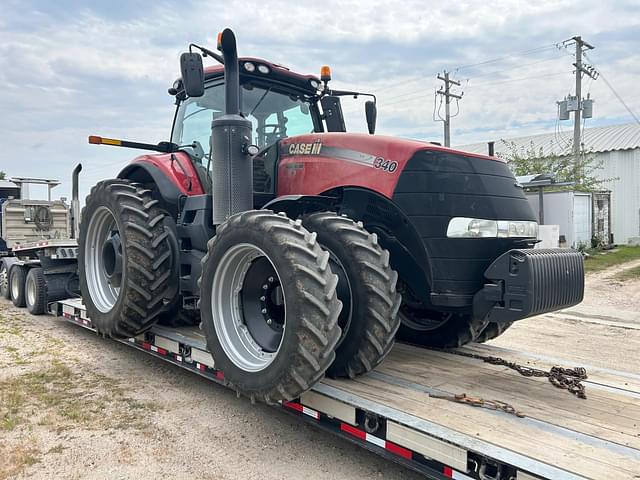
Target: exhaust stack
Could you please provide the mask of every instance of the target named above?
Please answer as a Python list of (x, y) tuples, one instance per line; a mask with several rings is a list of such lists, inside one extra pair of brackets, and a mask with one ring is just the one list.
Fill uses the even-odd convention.
[(71, 212), (71, 227), (72, 225), (71, 238), (73, 239), (77, 238), (79, 233), (80, 215), (79, 190), (79, 175), (82, 169), (82, 165), (80, 162), (74, 169), (72, 175), (72, 189)]
[(212, 161), (213, 175), (213, 224), (218, 225), (234, 214), (253, 209), (253, 194), (252, 163), (251, 158), (247, 151), (247, 147), (251, 144), (251, 133), (252, 125), (249, 120), (240, 115), (240, 94), (239, 67), (235, 35), (230, 29), (226, 29), (220, 34), (218, 47), (222, 53), (224, 61), (225, 95), (225, 114), (212, 122), (212, 147), (213, 157)]

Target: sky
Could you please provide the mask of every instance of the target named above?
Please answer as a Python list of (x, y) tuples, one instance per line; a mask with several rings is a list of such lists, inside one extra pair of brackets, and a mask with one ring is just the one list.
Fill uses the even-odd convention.
[[(114, 177), (139, 151), (87, 144), (87, 137), (92, 134), (152, 143), (168, 140), (175, 107), (167, 89), (179, 75), (179, 56), (191, 42), (214, 47), (217, 32), (228, 26), (237, 33), (239, 55), (261, 57), (303, 73), (319, 74), (320, 65), (327, 64), (332, 67), (332, 86), (375, 93), (378, 100), (378, 133), (430, 141), (442, 141), (442, 123), (433, 119), (445, 111), (433, 94), (442, 83), (435, 77), (446, 69), (462, 85), (453, 91), (464, 96), (458, 105), (452, 104), (452, 146), (554, 131), (565, 137), (571, 137), (572, 121), (557, 122), (557, 101), (574, 92), (574, 47), (563, 47), (562, 42), (578, 34), (595, 47), (586, 59), (602, 73), (600, 79), (583, 81), (583, 93), (594, 99), (594, 117), (586, 121), (586, 127), (627, 123), (636, 121), (604, 81), (604, 77), (636, 116), (640, 115), (640, 0), (437, 1), (349, 0), (204, 1), (120, 0), (99, 1), (67, 0), (2, 0), (0, 19), (0, 168), (10, 176), (34, 176), (60, 179), (64, 183), (53, 192), (58, 196), (69, 196), (71, 169), (82, 162), (81, 195), (86, 195), (93, 184), (102, 179)], [(343, 99), (348, 130), (365, 131), (364, 110), (361, 100)]]

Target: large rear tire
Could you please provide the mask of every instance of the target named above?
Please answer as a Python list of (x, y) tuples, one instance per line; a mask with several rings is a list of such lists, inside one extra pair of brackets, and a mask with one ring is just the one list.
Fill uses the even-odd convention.
[(353, 377), (373, 370), (386, 356), (392, 348), (396, 332), (400, 324), (400, 320), (397, 315), (401, 300), (400, 294), (396, 291), (397, 273), (390, 267), (388, 251), (381, 248), (377, 240), (377, 236), (367, 231), (360, 222), (356, 223), (352, 219), (329, 212), (322, 212), (309, 215), (303, 219), (303, 224), (309, 231), (317, 233), (319, 242), (330, 254), (330, 266), (339, 279), (337, 290), (339, 299), (343, 305), (338, 321), (343, 332), (336, 351), (336, 359), (327, 371), (327, 375), (334, 377)]
[(47, 306), (47, 285), (42, 267), (30, 268), (26, 277), (25, 286), (25, 301), (27, 310), (34, 315), (40, 315), (46, 312)]
[(487, 326), (483, 329), (479, 336), (474, 341), (478, 343), (483, 343), (496, 338), (504, 333), (514, 322), (504, 322), (500, 323), (494, 322), (489, 322)]
[(155, 323), (166, 302), (172, 301), (170, 287), (172, 266), (171, 249), (168, 239), (169, 234), (164, 223), (164, 212), (153, 198), (150, 191), (128, 180), (116, 179), (100, 182), (93, 188), (86, 201), (79, 232), (79, 268), (80, 288), (89, 318), (99, 333), (117, 338), (133, 337), (145, 331)]
[(447, 313), (413, 309), (403, 306), (400, 310), (401, 325), (398, 331), (397, 339), (409, 343), (427, 347), (440, 348), (457, 348), (474, 341), (488, 324), (488, 320), (473, 318), (470, 314)]
[(25, 283), (27, 271), (26, 267), (19, 265), (14, 265), (9, 272), (9, 286), (11, 299), (15, 307), (25, 307)]
[(337, 323), (341, 305), (336, 294), (337, 277), (329, 268), (329, 254), (320, 247), (315, 235), (307, 231), (301, 223), (266, 210), (239, 213), (218, 226), (216, 234), (208, 244), (208, 254), (202, 259), (201, 293), (200, 308), (203, 328), (216, 368), (222, 371), (226, 382), (238, 392), (252, 399), (273, 403), (296, 398), (320, 380), (335, 358), (334, 348), (340, 336), (340, 328)]

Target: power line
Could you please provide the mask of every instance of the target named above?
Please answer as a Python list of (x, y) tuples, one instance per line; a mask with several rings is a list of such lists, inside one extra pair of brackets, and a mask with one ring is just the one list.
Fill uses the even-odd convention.
[(511, 58), (519, 56), (526, 56), (530, 55), (544, 51), (558, 48), (559, 43), (551, 44), (527, 50), (520, 52), (511, 53), (504, 56), (491, 59), (472, 64), (463, 65), (455, 68), (453, 72), (458, 72), (461, 70), (497, 62)]
[[(600, 76), (603, 80), (607, 86), (620, 102), (637, 123), (640, 125), (640, 119), (636, 115), (626, 103), (618, 92), (614, 88), (603, 74), (600, 68), (598, 68), (598, 72)], [(589, 59), (595, 68), (597, 66)], [(586, 55), (585, 53), (585, 57), (588, 58)]]

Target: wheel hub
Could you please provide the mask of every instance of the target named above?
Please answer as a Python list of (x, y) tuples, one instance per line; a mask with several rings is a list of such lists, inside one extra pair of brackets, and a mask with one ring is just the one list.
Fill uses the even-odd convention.
[(110, 234), (103, 244), (101, 252), (105, 275), (111, 286), (118, 288), (121, 286), (123, 265), (122, 246), (119, 232), (115, 231)]

